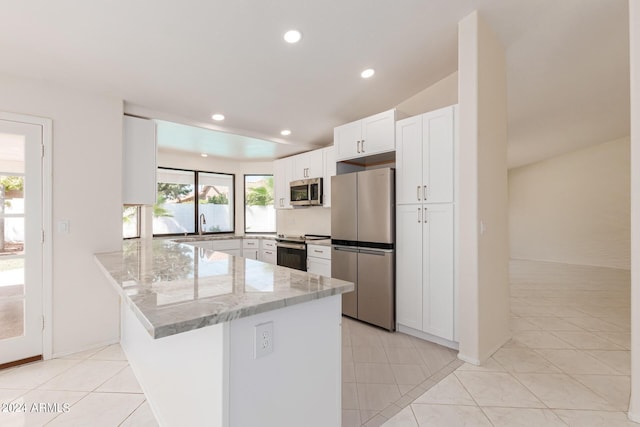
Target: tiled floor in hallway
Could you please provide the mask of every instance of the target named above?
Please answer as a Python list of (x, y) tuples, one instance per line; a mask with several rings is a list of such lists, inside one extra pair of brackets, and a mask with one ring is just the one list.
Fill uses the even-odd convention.
[[(146, 402), (145, 397), (129, 366), (126, 358), (119, 345), (114, 345), (76, 354), (63, 358), (33, 363), (0, 371), (0, 402), (7, 403), (12, 402), (17, 411), (11, 412), (0, 412), (0, 427), (46, 426), (139, 427), (158, 426)], [(34, 403), (50, 404), (49, 410), (39, 412), (31, 410)], [(69, 404), (69, 410), (64, 412), (64, 404)], [(24, 403), (25, 411), (20, 409)]]
[(630, 389), (630, 280), (628, 271), (604, 268), (526, 261), (511, 261), (511, 303), (513, 339), (499, 350), (481, 367), (464, 364), (391, 418), (384, 426), (456, 426), (463, 425), (504, 427), (511, 426), (639, 426), (627, 420), (627, 413)]

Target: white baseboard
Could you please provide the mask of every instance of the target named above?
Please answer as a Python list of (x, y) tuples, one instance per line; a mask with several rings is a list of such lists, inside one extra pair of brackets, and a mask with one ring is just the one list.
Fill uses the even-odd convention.
[(478, 366), (482, 365), (485, 362), (498, 350), (511, 339), (511, 335), (506, 336), (508, 337), (501, 339), (498, 344), (483, 356), (479, 357), (471, 357), (467, 355), (463, 354), (459, 352), (458, 355), (458, 359), (471, 364)]
[(68, 356), (77, 353), (102, 347), (119, 343), (120, 341), (119, 337), (115, 337), (113, 338), (99, 343), (81, 347), (77, 349), (71, 351), (61, 352), (57, 352), (52, 354), (52, 358), (59, 358)]
[(421, 331), (415, 329), (401, 324), (397, 324), (396, 330), (403, 333), (428, 341), (450, 348), (458, 351), (459, 345), (457, 342), (448, 340), (425, 332)]

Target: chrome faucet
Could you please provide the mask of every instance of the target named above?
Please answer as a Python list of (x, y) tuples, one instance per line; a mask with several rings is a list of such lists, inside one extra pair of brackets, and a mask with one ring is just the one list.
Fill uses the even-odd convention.
[(206, 221), (204, 213), (201, 213), (199, 217), (199, 235), (202, 235), (203, 233), (203, 227), (206, 223)]

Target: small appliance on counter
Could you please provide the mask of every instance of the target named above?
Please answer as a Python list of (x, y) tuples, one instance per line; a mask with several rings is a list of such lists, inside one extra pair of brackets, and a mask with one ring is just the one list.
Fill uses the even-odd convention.
[(323, 240), (330, 239), (330, 236), (307, 234), (301, 236), (297, 236), (278, 234), (276, 238), (277, 254), (277, 265), (291, 268), (303, 271), (307, 271), (307, 242), (317, 240)]
[(331, 219), (332, 247), (332, 277), (349, 281), (355, 283), (355, 291), (342, 295), (343, 314), (386, 329), (391, 331), (395, 330), (395, 170), (391, 168), (383, 168), (332, 176)]

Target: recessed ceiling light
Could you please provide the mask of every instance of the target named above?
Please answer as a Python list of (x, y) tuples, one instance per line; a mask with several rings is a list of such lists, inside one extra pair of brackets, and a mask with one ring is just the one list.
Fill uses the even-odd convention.
[(301, 32), (297, 30), (288, 30), (284, 35), (284, 40), (289, 43), (293, 44), (298, 42), (301, 40), (302, 36)]
[(203, 154), (202, 152), (201, 157), (208, 157), (208, 154), (204, 153)]
[(291, 133), (291, 131), (287, 129), (280, 131), (281, 135), (285, 136), (289, 136)]
[(373, 69), (366, 69), (361, 73), (361, 77), (366, 79), (371, 77), (375, 74), (375, 70)]
[(221, 121), (225, 119), (225, 116), (222, 114), (217, 113), (212, 115), (212, 119), (216, 121)]

